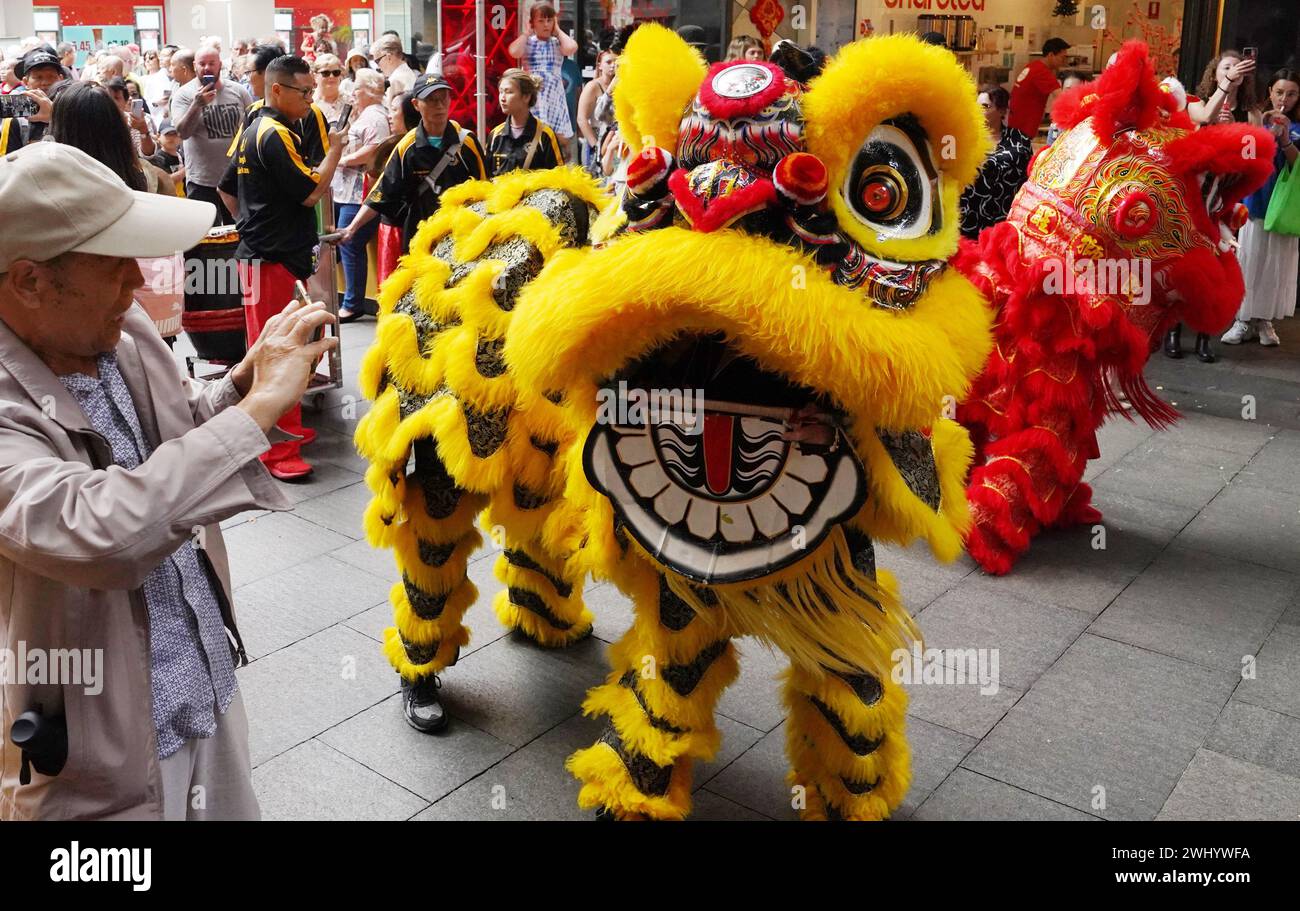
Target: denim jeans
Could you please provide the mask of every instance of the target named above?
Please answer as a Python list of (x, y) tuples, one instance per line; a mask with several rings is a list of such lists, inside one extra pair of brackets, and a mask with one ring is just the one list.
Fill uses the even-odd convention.
[[(366, 246), (377, 233), (380, 220), (375, 218), (359, 231), (351, 243), (338, 246), (344, 272), (346, 289), (341, 308), (353, 313), (365, 312), (365, 296), (368, 274)], [(346, 228), (357, 215), (361, 204), (337, 204), (336, 209), (336, 225), (339, 230)]]

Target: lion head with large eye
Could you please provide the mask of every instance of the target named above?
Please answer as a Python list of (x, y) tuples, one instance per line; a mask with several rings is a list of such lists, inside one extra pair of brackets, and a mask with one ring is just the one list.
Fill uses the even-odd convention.
[[(972, 285), (946, 263), (957, 247), (959, 194), (974, 176), (989, 146), (970, 78), (948, 52), (901, 35), (846, 46), (805, 84), (800, 69), (757, 60), (706, 65), (695, 51), (666, 29), (646, 25), (629, 42), (614, 91), (619, 128), (629, 151), (626, 191), (592, 228), (598, 249), (561, 254), (522, 292), (504, 355), (522, 386), (562, 392), (568, 426), (566, 506), (548, 527), (548, 540), (569, 540), (583, 566), (643, 599), (707, 618), (678, 637), (697, 642), (701, 662), (691, 698), (713, 698), (735, 673), (728, 637), (756, 634), (792, 658), (792, 713), (810, 717), (791, 726), (795, 776), (810, 786), (810, 816), (880, 817), (901, 800), (907, 786), (901, 691), (889, 681), (891, 651), (915, 632), (884, 568), (877, 572), (873, 542), (927, 539), (938, 556), (949, 560), (959, 551), (967, 514), (962, 482), (972, 450), (961, 428), (940, 414), (963, 396), (990, 349), (990, 313)], [(706, 736), (666, 735), (660, 722), (686, 728), (681, 692), (660, 680), (628, 679), (623, 665), (649, 649), (643, 634), (616, 662), (614, 678), (588, 704), (612, 716), (612, 734), (572, 767), (594, 790), (583, 799), (623, 815), (674, 815), (679, 781), (663, 771), (702, 753)], [(699, 420), (645, 419), (635, 412), (637, 394), (684, 394)], [(833, 781), (816, 777), (806, 751), (847, 757)], [(644, 801), (611, 780), (630, 776)], [(865, 754), (855, 733), (884, 745)], [(616, 752), (626, 771), (608, 768)]]

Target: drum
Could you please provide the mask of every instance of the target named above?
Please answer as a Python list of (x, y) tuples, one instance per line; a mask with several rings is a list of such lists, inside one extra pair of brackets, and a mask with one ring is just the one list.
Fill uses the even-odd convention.
[(242, 289), (235, 254), (240, 239), (234, 226), (220, 226), (212, 229), (197, 246), (185, 254), (186, 265), (182, 327), (189, 336), (199, 357), (205, 360), (233, 364), (243, 359), (247, 348)]

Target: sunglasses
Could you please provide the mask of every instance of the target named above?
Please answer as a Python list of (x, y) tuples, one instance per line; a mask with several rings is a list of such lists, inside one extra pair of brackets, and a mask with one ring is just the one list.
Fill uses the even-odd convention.
[(304, 99), (309, 99), (314, 92), (314, 88), (301, 88), (287, 83), (279, 82), (275, 85), (279, 85), (287, 89), (302, 93), (301, 94)]
[(330, 77), (338, 77), (342, 75), (342, 71), (338, 69), (322, 69), (317, 71), (318, 75)]

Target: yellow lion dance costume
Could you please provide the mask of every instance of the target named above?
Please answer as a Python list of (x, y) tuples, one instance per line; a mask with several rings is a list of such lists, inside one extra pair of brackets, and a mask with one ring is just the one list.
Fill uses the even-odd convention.
[(633, 36), (621, 61), (615, 110), (632, 157), (625, 196), (615, 203), (576, 169), (516, 173), (451, 189), (383, 290), (377, 339), (362, 368), (362, 389), (375, 403), (356, 433), (374, 496), (365, 518), (371, 542), (394, 550), (400, 574), (385, 651), (407, 681), (443, 672), (470, 637), (461, 618), (478, 593), (466, 577), (467, 559), (482, 540), (473, 523), (502, 531), (497, 617), (543, 646), (563, 646), (589, 633), (593, 619), (581, 600), (586, 574), (611, 579), (635, 601), (635, 626), (608, 652), (613, 671), (583, 704), (588, 714), (609, 716), (606, 734), (567, 763), (582, 783), (580, 804), (619, 818), (681, 819), (690, 811), (691, 765), (716, 753), (715, 704), (739, 670), (732, 638), (753, 634), (790, 657), (784, 681), (791, 783), (802, 795), (806, 819), (883, 819), (902, 801), (910, 782), (904, 691), (891, 675), (895, 649), (909, 648), (917, 633), (888, 572), (876, 568), (872, 541), (907, 542), (924, 536), (940, 560), (957, 555), (968, 520), (963, 482), (973, 453), (964, 429), (939, 414), (963, 397), (990, 349), (990, 312), (971, 284), (945, 262), (956, 251), (958, 194), (974, 175), (989, 146), (971, 82), (949, 53), (901, 35), (846, 46), (807, 86), (765, 61), (707, 65), (668, 29), (646, 25)]

